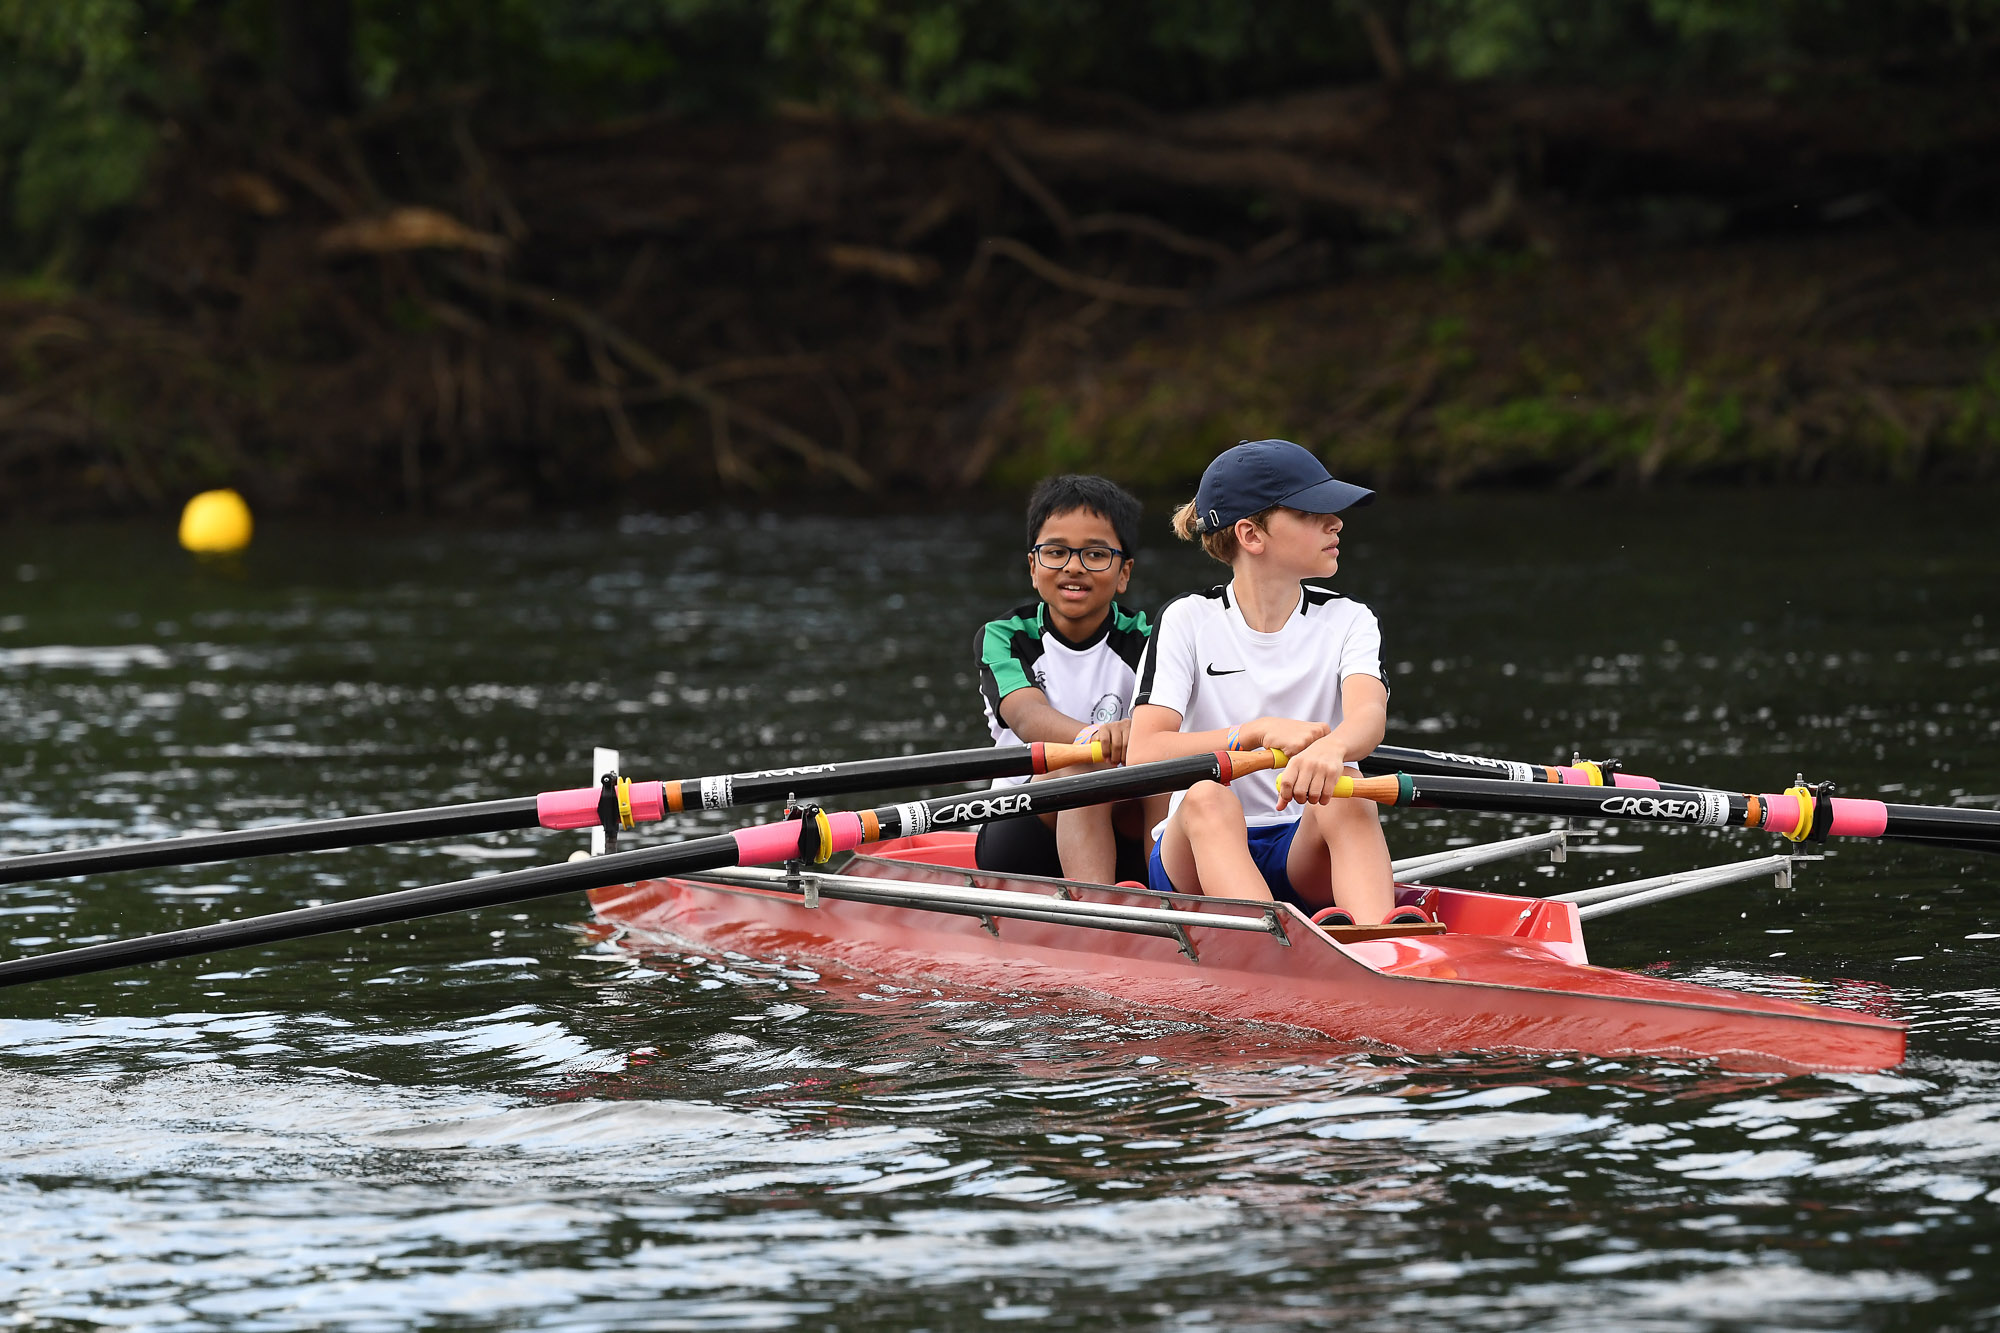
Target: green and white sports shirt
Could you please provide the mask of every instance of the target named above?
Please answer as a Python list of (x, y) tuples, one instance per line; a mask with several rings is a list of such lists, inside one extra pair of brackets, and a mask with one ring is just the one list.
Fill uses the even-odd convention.
[[(1051, 627), (1045, 604), (1038, 600), (1016, 607), (1008, 616), (987, 623), (978, 633), (979, 682), (989, 727), (997, 747), (1022, 743), (1000, 717), (1000, 702), (1018, 689), (1039, 687), (1056, 710), (1092, 724), (1129, 717), (1139, 666), (1152, 630), (1146, 615), (1130, 611), (1113, 601), (1099, 630), (1084, 642), (1071, 642)], [(999, 779), (994, 785), (1013, 785), (1027, 778)]]

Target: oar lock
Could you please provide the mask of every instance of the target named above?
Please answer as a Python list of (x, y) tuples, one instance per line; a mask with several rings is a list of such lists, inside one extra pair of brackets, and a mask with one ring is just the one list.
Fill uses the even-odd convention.
[(794, 795), (789, 795), (780, 820), (798, 820), (799, 838), (796, 857), (785, 863), (786, 878), (790, 886), (802, 894), (802, 906), (813, 908), (819, 907), (819, 888), (817, 879), (802, 875), (809, 865), (823, 865), (830, 860), (834, 850), (831, 823), (824, 809), (814, 801), (800, 801)]
[(613, 772), (608, 772), (602, 776), (597, 808), (598, 822), (605, 832), (605, 849), (607, 853), (617, 850), (617, 834), (622, 830), (633, 830), (636, 826), (632, 805), (632, 781)]
[(1795, 784), (1784, 793), (1799, 800), (1800, 814), (1796, 826), (1790, 830), (1776, 830), (1793, 843), (1811, 842), (1822, 849), (1834, 821), (1834, 804), (1831, 798), (1836, 788), (1832, 781), (1806, 783), (1801, 773), (1795, 776)]
[(1583, 760), (1579, 752), (1573, 750), (1572, 767), (1583, 774), (1590, 786), (1617, 786), (1616, 777), (1623, 769), (1622, 761), (1617, 759), (1590, 761)]

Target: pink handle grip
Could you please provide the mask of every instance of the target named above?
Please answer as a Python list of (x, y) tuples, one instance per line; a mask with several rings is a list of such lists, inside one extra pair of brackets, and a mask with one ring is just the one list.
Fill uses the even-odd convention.
[[(1828, 833), (1834, 836), (1879, 837), (1887, 830), (1887, 807), (1881, 801), (1833, 797), (1832, 802), (1832, 818)], [(1765, 794), (1760, 798), (1766, 808), (1761, 826), (1768, 831), (1788, 834), (1797, 827), (1800, 817), (1800, 803), (1797, 797), (1781, 794)]]
[(798, 855), (802, 822), (796, 820), (754, 826), (735, 831), (730, 836), (735, 840), (738, 850), (738, 865), (756, 865), (795, 859)]
[(664, 783), (659, 780), (632, 784), (630, 795), (630, 804), (634, 823), (658, 822), (663, 819), (666, 812), (665, 807)]
[(1763, 794), (1761, 798), (1764, 808), (1762, 827), (1771, 832), (1788, 833), (1796, 827), (1800, 816), (1799, 802), (1794, 796), (1780, 794)]
[(1613, 786), (1620, 788), (1651, 790), (1659, 790), (1660, 786), (1657, 780), (1644, 776), (1619, 773), (1613, 775)]
[(537, 799), (538, 821), (543, 828), (562, 830), (592, 827), (598, 825), (597, 803), (600, 795), (598, 787), (588, 787), (540, 793)]
[[(751, 865), (792, 860), (798, 858), (801, 833), (801, 821), (793, 820), (774, 824), (755, 826), (732, 833), (739, 850), (739, 865)], [(861, 817), (855, 812), (835, 812), (827, 815), (832, 852), (849, 851), (860, 847), (865, 841)]]
[(1586, 786), (1593, 785), (1588, 774), (1580, 768), (1567, 766), (1558, 766), (1556, 770), (1563, 785), (1581, 785)]
[(1881, 837), (1887, 829), (1888, 811), (1885, 803), (1870, 799), (1837, 798), (1833, 799), (1833, 816), (1829, 833), (1838, 836)]
[(853, 811), (841, 811), (836, 815), (828, 815), (825, 821), (834, 827), (834, 851), (852, 851), (867, 841), (862, 835), (862, 818)]
[[(543, 828), (562, 830), (599, 826), (598, 805), (602, 790), (597, 786), (541, 793), (537, 799), (538, 821)], [(657, 822), (665, 817), (664, 783), (657, 781), (632, 783), (629, 799), (634, 823)]]

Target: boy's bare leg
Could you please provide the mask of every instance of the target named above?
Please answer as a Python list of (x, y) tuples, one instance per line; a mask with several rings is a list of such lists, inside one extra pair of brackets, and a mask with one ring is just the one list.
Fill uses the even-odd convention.
[[(1342, 799), (1304, 809), (1305, 826), (1295, 838), (1286, 870), (1294, 886), (1311, 901), (1317, 897), (1308, 886), (1329, 885), (1333, 904), (1348, 910), (1361, 925), (1382, 922), (1395, 908), (1395, 893), (1389, 855), (1376, 806), (1364, 800)], [(1349, 766), (1348, 774), (1359, 777), (1359, 771)]]
[(1063, 875), (1068, 878), (1099, 884), (1113, 884), (1116, 874), (1116, 848), (1112, 805), (1100, 805), (1060, 811), (1056, 817), (1056, 841)]
[(1272, 896), (1247, 848), (1247, 827), (1240, 801), (1225, 787), (1211, 781), (1192, 786), (1162, 835), (1161, 862), (1178, 890), (1211, 896), (1270, 901)]
[(1159, 827), (1168, 816), (1171, 799), (1170, 794), (1162, 793), (1136, 800), (1120, 802), (1114, 809), (1114, 830), (1118, 835), (1138, 841), (1149, 850), (1153, 839), (1153, 830)]

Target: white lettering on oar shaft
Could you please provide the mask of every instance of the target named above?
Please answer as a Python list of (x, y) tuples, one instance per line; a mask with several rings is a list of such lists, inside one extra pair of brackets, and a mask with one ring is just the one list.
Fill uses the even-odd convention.
[(734, 776), (743, 776), (747, 778), (763, 778), (817, 774), (835, 771), (836, 765), (831, 763), (762, 770)]
[(1608, 815), (1638, 817), (1707, 825), (1724, 826), (1728, 823), (1729, 803), (1726, 793), (1704, 792), (1685, 796), (1626, 795), (1608, 797), (1599, 803), (1600, 810)]
[(1023, 792), (999, 796), (975, 798), (950, 804), (931, 811), (931, 823), (939, 825), (979, 823), (1032, 811), (1032, 799), (1028, 793)]
[(1518, 761), (1494, 759), (1482, 756), (1466, 755), (1447, 752), (1421, 751), (1424, 755), (1439, 760), (1467, 764), (1507, 773), (1508, 780), (1519, 782), (1533, 781), (1535, 774), (1534, 767)]

